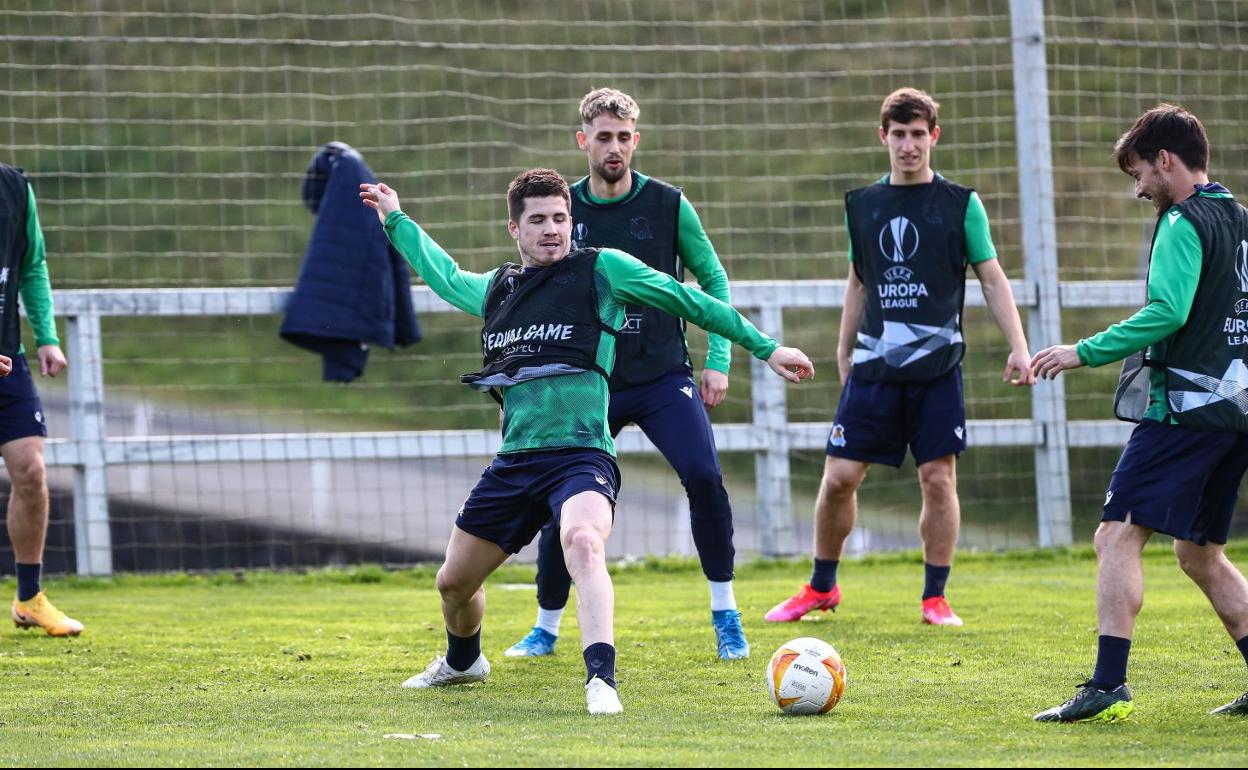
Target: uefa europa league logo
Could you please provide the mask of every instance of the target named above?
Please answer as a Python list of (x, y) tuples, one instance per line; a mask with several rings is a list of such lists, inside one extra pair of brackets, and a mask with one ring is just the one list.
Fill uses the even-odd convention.
[(903, 216), (893, 218), (881, 229), (878, 240), (880, 250), (885, 258), (898, 263), (906, 261), (914, 255), (919, 246), (919, 234), (916, 226), (907, 218)]

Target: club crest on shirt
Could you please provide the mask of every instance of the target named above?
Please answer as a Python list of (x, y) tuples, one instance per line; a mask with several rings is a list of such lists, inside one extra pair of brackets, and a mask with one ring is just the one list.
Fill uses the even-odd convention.
[(845, 430), (843, 425), (839, 424), (834, 424), (832, 430), (830, 438), (830, 443), (836, 447), (842, 447), (846, 446)]
[(573, 240), (571, 246), (573, 250), (581, 248), (587, 243), (588, 233), (588, 227), (583, 223), (576, 223), (573, 229)]
[(652, 240), (654, 236), (649, 223), (645, 217), (635, 217), (630, 220), (630, 232), (638, 241), (647, 240)]

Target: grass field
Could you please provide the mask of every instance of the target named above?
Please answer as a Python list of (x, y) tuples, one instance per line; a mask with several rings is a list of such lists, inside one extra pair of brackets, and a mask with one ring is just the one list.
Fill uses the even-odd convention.
[[(1127, 724), (1058, 726), (1034, 724), (1030, 715), (1067, 697), (1090, 669), (1096, 636), (1093, 611), (1094, 561), (1089, 550), (1004, 556), (967, 555), (954, 572), (949, 597), (968, 623), (964, 629), (935, 629), (917, 622), (921, 567), (915, 554), (848, 562), (840, 571), (846, 598), (841, 612), (797, 625), (762, 624), (761, 613), (806, 577), (805, 563), (755, 563), (740, 569), (737, 587), (755, 657), (730, 664), (714, 659), (703, 580), (692, 562), (658, 561), (615, 567), (621, 692), (626, 712), (620, 719), (585, 715), (579, 645), (569, 616), (555, 657), (532, 660), (505, 659), (501, 651), (528, 629), (534, 606), (529, 567), (507, 567), (490, 584), (484, 646), (495, 670), (486, 684), (432, 692), (401, 691), (398, 685), (444, 647), (432, 567), (391, 573), (376, 568), (296, 574), (130, 577), (52, 582), (54, 600), (88, 624), (81, 638), (61, 641), (11, 629), (0, 635), (0, 762), (6, 765), (708, 765), (712, 766), (973, 765), (1245, 765), (1244, 721), (1205, 714), (1243, 691), (1244, 663), (1199, 592), (1181, 575), (1166, 547), (1147, 552), (1147, 594), (1130, 675), (1139, 708)], [(833, 642), (848, 664), (848, 687), (842, 704), (825, 717), (783, 717), (763, 689), (763, 665), (776, 646), (801, 634)], [(1241, 565), (1248, 559), (1248, 543), (1231, 549)], [(386, 738), (392, 733), (440, 735), (412, 740)]]

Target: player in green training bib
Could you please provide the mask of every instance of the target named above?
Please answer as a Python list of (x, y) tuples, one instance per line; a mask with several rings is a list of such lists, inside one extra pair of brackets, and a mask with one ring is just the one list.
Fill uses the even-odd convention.
[[(1124, 720), (1135, 708), (1125, 680), (1135, 621), (1143, 603), (1142, 549), (1155, 531), (1171, 536), (1180, 567), (1205, 593), (1248, 665), (1248, 582), (1224, 552), (1241, 482), (1248, 468), (1248, 209), (1237, 203), (1227, 188), (1208, 179), (1209, 142), (1203, 125), (1190, 111), (1163, 104), (1143, 114), (1115, 146), (1119, 167), (1134, 179), (1136, 196), (1152, 201), (1157, 215), (1147, 280), (1147, 304), (1132, 316), (1072, 346), (1054, 346), (1037, 353), (1031, 364), (1036, 375), (1051, 379), (1065, 370), (1128, 359), (1114, 405), (1118, 417), (1137, 423), (1111, 478), (1095, 539), (1098, 561), (1097, 586), (1098, 650), (1094, 672), (1071, 699), (1036, 715), (1036, 720), (1058, 722)], [(1213, 712), (1248, 716), (1247, 692)]]
[(615, 360), (616, 336), (624, 325), (626, 303), (660, 308), (741, 345), (792, 383), (814, 376), (813, 365), (799, 350), (781, 347), (728, 305), (650, 268), (625, 252), (607, 248), (571, 249), (570, 193), (565, 181), (552, 170), (534, 169), (516, 176), (508, 190), (509, 233), (517, 243), (521, 261), (482, 274), (465, 271), (400, 209), (398, 195), (386, 185), (361, 185), (361, 198), (377, 212), (392, 243), (436, 294), (456, 307), (482, 319), (483, 369), (460, 378), (474, 389), (491, 393), (503, 404), (502, 447), (459, 511), (437, 579), (447, 632), (447, 651), (403, 686), (423, 688), (484, 680), (490, 669), (480, 644), (485, 579), (510, 556), (528, 544), (557, 510), (561, 519), (560, 539), (566, 565), (577, 587), (577, 611), (587, 675), (586, 696), (590, 714), (614, 714), (622, 711), (615, 683), (614, 595), (605, 560), (605, 543), (612, 527), (614, 501), (620, 485), (608, 423), (608, 383)]

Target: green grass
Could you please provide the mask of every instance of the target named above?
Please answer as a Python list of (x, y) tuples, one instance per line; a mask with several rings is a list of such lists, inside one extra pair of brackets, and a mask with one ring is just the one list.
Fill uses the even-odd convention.
[[(1126, 724), (1057, 726), (1034, 724), (1030, 715), (1067, 697), (1090, 668), (1096, 637), (1093, 604), (1094, 561), (1089, 551), (966, 556), (955, 571), (949, 595), (969, 626), (936, 630), (917, 622), (921, 569), (917, 554), (876, 557), (848, 563), (841, 570), (846, 599), (841, 612), (798, 625), (768, 626), (759, 616), (807, 576), (806, 562), (757, 562), (739, 571), (738, 591), (755, 657), (731, 664), (714, 659), (703, 580), (692, 561), (653, 560), (615, 568), (623, 718), (590, 718), (585, 714), (578, 637), (569, 616), (556, 656), (537, 660), (506, 660), (500, 652), (529, 628), (535, 595), (506, 586), (531, 583), (532, 569), (508, 566), (491, 582), (484, 643), (495, 670), (485, 685), (430, 692), (401, 691), (397, 686), (444, 647), (432, 567), (392, 573), (375, 568), (297, 574), (259, 573), (56, 581), (49, 588), (56, 601), (88, 624), (84, 637), (64, 641), (12, 630), (0, 634), (0, 761), (7, 765), (785, 765), (1244, 765), (1243, 721), (1205, 715), (1243, 690), (1244, 664), (1202, 596), (1180, 573), (1165, 547), (1147, 552), (1148, 589), (1130, 674), (1139, 709)], [(842, 704), (825, 717), (785, 718), (770, 702), (763, 687), (763, 666), (772, 650), (799, 634), (833, 642), (848, 664), (848, 687)], [(438, 740), (387, 740), (388, 733), (439, 734)], [(1248, 544), (1231, 549), (1242, 563)]]

